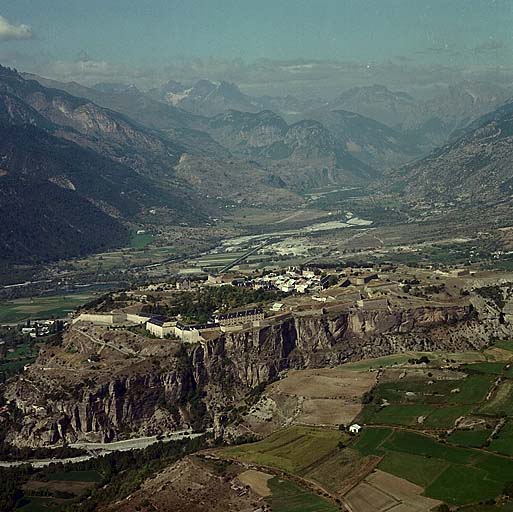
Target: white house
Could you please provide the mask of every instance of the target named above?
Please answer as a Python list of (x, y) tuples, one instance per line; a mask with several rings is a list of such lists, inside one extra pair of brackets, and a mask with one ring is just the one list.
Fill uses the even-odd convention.
[(362, 426), (356, 423), (354, 424), (352, 424), (349, 428), (349, 432), (354, 434), (358, 434), (361, 431), (362, 427)]

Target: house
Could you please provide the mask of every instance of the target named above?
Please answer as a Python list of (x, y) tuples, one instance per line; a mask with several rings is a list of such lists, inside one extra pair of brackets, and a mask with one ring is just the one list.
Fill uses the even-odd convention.
[(354, 434), (358, 434), (361, 431), (362, 427), (362, 426), (356, 423), (354, 424), (352, 424), (349, 428), (349, 432)]
[(272, 307), (271, 306), (271, 311), (276, 312), (280, 311), (283, 308), (284, 304), (282, 303), (274, 303)]
[(175, 285), (177, 290), (188, 290), (192, 289), (192, 285), (191, 281), (187, 279), (182, 279), (184, 280), (178, 280)]
[(308, 288), (308, 284), (304, 283), (300, 284), (296, 284), (295, 287), (295, 291), (299, 293), (305, 293)]
[(223, 283), (222, 276), (218, 276), (210, 274), (209, 273), (207, 280), (205, 284), (208, 285), (220, 285)]

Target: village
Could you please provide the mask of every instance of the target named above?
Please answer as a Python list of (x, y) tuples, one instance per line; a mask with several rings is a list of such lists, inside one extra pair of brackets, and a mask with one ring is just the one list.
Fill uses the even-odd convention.
[[(453, 269), (444, 272), (390, 265), (383, 265), (370, 268), (331, 268), (327, 269), (291, 267), (281, 272), (247, 273), (235, 272), (209, 276), (205, 279), (182, 278), (171, 282), (154, 283), (137, 289), (123, 292), (125, 299), (121, 308), (108, 311), (80, 310), (70, 321), (75, 326), (93, 326), (111, 329), (118, 329), (136, 327), (143, 330), (148, 337), (176, 339), (186, 343), (200, 343), (218, 337), (224, 333), (264, 327), (291, 315), (319, 315), (349, 310), (378, 311), (466, 303), (466, 289), (476, 283), (493, 278), (485, 272), (478, 273), (464, 269)], [(215, 310), (209, 318), (198, 323), (185, 318), (182, 312), (172, 315), (149, 311), (148, 304), (157, 305), (166, 304), (179, 294), (188, 294), (192, 297), (222, 287), (237, 288), (241, 293), (258, 291), (260, 300), (250, 303), (243, 303), (230, 309), (223, 307)]]

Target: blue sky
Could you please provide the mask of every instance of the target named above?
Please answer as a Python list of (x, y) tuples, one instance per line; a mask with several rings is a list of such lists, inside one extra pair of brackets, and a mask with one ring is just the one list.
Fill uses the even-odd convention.
[(178, 57), (204, 57), (257, 59), (262, 57), (284, 59), (304, 58), (329, 59), (381, 60), (399, 55), (414, 56), (419, 52), (439, 49), (448, 51), (430, 55), (432, 59), (451, 61), (450, 50), (473, 49), (491, 38), (511, 47), (512, 2), (505, 0), (210, 0), (15, 0), (0, 6), (0, 14), (11, 22), (29, 24), (37, 37), (33, 41), (9, 42), (49, 53), (59, 58), (74, 58), (82, 49), (95, 58), (139, 63), (163, 61)]
[[(238, 59), (248, 63), (263, 59), (278, 61), (311, 60), (368, 63), (375, 64), (392, 60), (403, 65), (448, 66), (472, 69), (481, 66), (505, 66), (513, 68), (513, 0), (62, 0), (8, 0), (0, 8), (0, 62), (38, 71), (45, 66), (53, 73), (74, 76), (77, 60), (90, 60), (90, 65), (79, 68), (82, 73), (129, 74), (127, 68), (139, 69), (140, 78), (151, 67), (186, 62), (200, 74), (216, 68), (216, 63)], [(231, 73), (222, 65), (223, 73)], [(204, 71), (198, 71), (199, 61)], [(237, 72), (244, 74), (239, 65)], [(4, 34), (2, 39), (2, 17)]]

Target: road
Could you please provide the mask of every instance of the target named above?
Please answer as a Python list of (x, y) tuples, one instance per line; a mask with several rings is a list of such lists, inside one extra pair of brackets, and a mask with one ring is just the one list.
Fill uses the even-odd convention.
[(232, 268), (245, 260), (250, 256), (255, 253), (266, 245), (277, 240), (276, 238), (270, 238), (265, 240), (259, 245), (251, 249), (238, 258), (227, 265), (221, 269), (218, 273), (222, 274), (226, 272)]
[[(185, 439), (193, 439), (205, 435), (205, 433), (194, 433), (190, 430), (182, 430), (169, 433), (157, 439), (157, 436), (143, 437), (108, 443), (94, 443), (82, 442), (70, 444), (70, 448), (82, 449), (88, 451), (89, 455), (84, 455), (71, 458), (65, 458), (57, 459), (55, 458), (47, 459), (11, 461), (0, 461), (0, 467), (15, 467), (28, 464), (34, 468), (42, 468), (54, 463), (75, 463), (85, 461), (98, 456), (106, 455), (113, 452), (120, 451), (140, 450), (158, 442), (167, 442)], [(212, 429), (207, 429), (206, 433), (212, 432)]]

